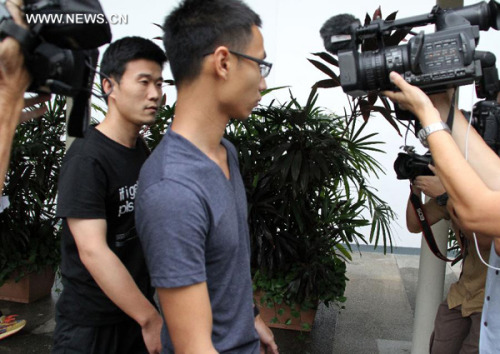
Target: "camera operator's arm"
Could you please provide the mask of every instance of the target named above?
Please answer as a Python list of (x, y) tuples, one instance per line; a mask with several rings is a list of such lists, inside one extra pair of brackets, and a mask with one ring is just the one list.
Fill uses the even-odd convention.
[[(440, 130), (429, 135), (428, 141), (438, 174), (454, 206), (453, 210), (459, 221), (461, 228), (480, 232), (488, 235), (500, 237), (500, 221), (498, 207), (500, 203), (500, 193), (489, 188), (467, 162), (450, 134), (444, 130)], [(409, 84), (397, 73), (391, 72), (391, 79), (402, 92), (384, 92), (390, 99), (400, 104), (401, 108), (409, 110), (417, 116), (424, 128), (441, 120), (439, 112), (433, 105), (429, 98), (420, 89)], [(483, 150), (491, 150), (487, 147)], [(498, 163), (494, 159), (492, 163)]]
[[(24, 93), (28, 86), (30, 81), (29, 75), (24, 66), (24, 58), (19, 44), (14, 38), (6, 37), (0, 44), (0, 185), (2, 189), (9, 162), (11, 146), (16, 127), (19, 121), (24, 104)], [(8, 9), (17, 24), (23, 24), (22, 15), (19, 6), (22, 6), (22, 1), (11, 0), (6, 3)]]
[[(426, 217), (428, 225), (432, 225), (443, 219), (448, 219), (449, 215), (447, 211), (445, 206), (438, 205), (435, 199), (429, 199), (422, 207), (423, 211)], [(406, 219), (407, 227), (410, 232), (414, 233), (423, 232), (422, 227), (417, 214), (413, 205), (411, 202), (410, 198), (408, 198), (406, 213)], [(412, 193), (416, 195), (421, 199), (421, 190), (415, 186), (411, 185)]]
[[(460, 110), (455, 107), (452, 131), (453, 138), (463, 155), (465, 155), (466, 141), (468, 139), (467, 150), (469, 163), (486, 185), (493, 190), (500, 190), (500, 164), (500, 160), (492, 149), (488, 147), (482, 138), (472, 126), (469, 128), (469, 123)], [(429, 97), (434, 105), (438, 110), (443, 121), (447, 121), (453, 91), (449, 90), (447, 93), (432, 95)]]

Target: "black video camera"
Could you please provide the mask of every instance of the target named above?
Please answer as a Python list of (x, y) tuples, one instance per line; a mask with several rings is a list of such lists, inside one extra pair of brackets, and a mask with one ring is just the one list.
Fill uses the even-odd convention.
[(31, 75), (32, 79), (28, 92), (42, 93), (53, 93), (72, 97), (74, 100), (68, 123), (68, 134), (72, 136), (82, 136), (90, 118), (89, 104), (98, 56), (98, 47), (111, 41), (111, 30), (98, 0), (25, 0), (23, 9), (29, 29), (24, 29), (16, 24), (4, 3), (0, 4), (0, 39), (10, 36), (17, 40), (20, 44), (24, 54), (26, 66)]
[(474, 106), (471, 123), (486, 143), (491, 148), (500, 156), (500, 106), (496, 100), (484, 100), (475, 104)]
[[(395, 71), (401, 74), (408, 83), (421, 87), (426, 93), (434, 93), (444, 91), (448, 88), (472, 83), (482, 76), (481, 63), (475, 54), (480, 30), (487, 30), (492, 27), (498, 30), (500, 26), (499, 4), (492, 0), (488, 3), (483, 2), (458, 9), (445, 9), (435, 6), (429, 14), (391, 21), (378, 19), (365, 26), (361, 26), (359, 21), (350, 15), (339, 15), (331, 18), (323, 26), (320, 31), (328, 51), (338, 56), (341, 84), (344, 91), (353, 96), (365, 95), (367, 91), (378, 90), (392, 90), (396, 89), (389, 79), (389, 72)], [(413, 27), (422, 26), (435, 23), (436, 32), (429, 34), (420, 33), (409, 40), (407, 44), (389, 47), (384, 46), (383, 38), (390, 35), (393, 31), (403, 29), (410, 32)], [(376, 38), (378, 49), (361, 53), (357, 49), (364, 40)]]
[(432, 163), (432, 157), (429, 151), (425, 155), (420, 155), (415, 152), (413, 147), (409, 146), (405, 146), (406, 153), (399, 153), (394, 163), (394, 169), (396, 173), (397, 179), (402, 180), (407, 179), (412, 180), (418, 176), (430, 176), (435, 174), (429, 169), (428, 165)]
[[(500, 156), (500, 106), (497, 99), (498, 94), (500, 91), (500, 82), (496, 65), (496, 58), (491, 52), (482, 52), (476, 51), (476, 56), (480, 59), (483, 75), (480, 80), (476, 83), (476, 93), (478, 98), (485, 99), (476, 103), (473, 108), (471, 122), (472, 125), (480, 135), (486, 143), (491, 148)], [(464, 115), (469, 116), (468, 112), (464, 112)]]

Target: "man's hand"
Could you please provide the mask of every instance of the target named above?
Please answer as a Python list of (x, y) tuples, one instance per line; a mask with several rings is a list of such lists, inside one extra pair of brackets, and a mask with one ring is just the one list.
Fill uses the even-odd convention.
[(255, 316), (255, 327), (259, 335), (260, 339), (260, 354), (279, 354), (278, 347), (274, 339), (274, 336), (272, 332), (269, 327), (265, 324), (260, 315)]
[[(431, 198), (435, 198), (441, 195), (446, 192), (438, 176), (418, 176), (413, 180), (413, 185), (420, 190), (426, 195)], [(435, 171), (435, 169), (429, 165), (431, 169)]]
[(161, 317), (158, 312), (155, 312), (150, 320), (146, 322), (142, 329), (142, 335), (147, 349), (150, 354), (157, 354), (161, 353), (162, 346), (161, 341), (161, 330), (163, 325), (163, 321)]

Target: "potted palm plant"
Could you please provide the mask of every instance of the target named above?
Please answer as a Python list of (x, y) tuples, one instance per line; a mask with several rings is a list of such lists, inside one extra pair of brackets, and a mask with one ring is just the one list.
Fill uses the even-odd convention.
[[(379, 142), (373, 140), (374, 134), (363, 136), (365, 124), (359, 124), (356, 119), (347, 119), (326, 113), (316, 105), (317, 95), (314, 88), (306, 105), (302, 107), (292, 95), (290, 102), (279, 105), (272, 104), (257, 109), (248, 120), (235, 122), (227, 128), (227, 136), (238, 149), (242, 174), (247, 192), (250, 232), (252, 244), (252, 262), (257, 303), (261, 308), (261, 314), (267, 307), (272, 309), (271, 326), (311, 330), (311, 320), (306, 320), (301, 310), (315, 309), (320, 301), (326, 304), (343, 302), (346, 283), (346, 263), (350, 258), (351, 245), (367, 241), (359, 228), (371, 225), (370, 240), (383, 237), (384, 245), (391, 240), (389, 224), (394, 215), (389, 206), (376, 195), (366, 182), (366, 174), (381, 172), (381, 167), (370, 153), (381, 151), (376, 147)], [(291, 309), (286, 309), (281, 305), (288, 305)], [(363, 216), (366, 210), (370, 217)]]
[(59, 170), (65, 150), (65, 143), (62, 138), (65, 132), (65, 98), (58, 96), (48, 103), (48, 112), (41, 118), (22, 123), (17, 129), (13, 144), (11, 159), (3, 194), (10, 204), (0, 215), (0, 299), (23, 302), (30, 302), (50, 293), (55, 273), (60, 261), (59, 241), (60, 237), (60, 226), (55, 216), (55, 203)]

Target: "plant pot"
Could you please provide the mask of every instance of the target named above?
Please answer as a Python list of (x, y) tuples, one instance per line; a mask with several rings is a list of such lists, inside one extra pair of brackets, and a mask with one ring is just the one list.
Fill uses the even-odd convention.
[(285, 304), (278, 304), (274, 302), (270, 303), (265, 300), (265, 292), (260, 290), (254, 291), (254, 300), (259, 309), (261, 318), (269, 327), (283, 329), (309, 332), (312, 328), (313, 323), (316, 315), (317, 309), (312, 309), (302, 310), (300, 304), (294, 304), (292, 307)]
[(0, 300), (24, 303), (30, 303), (47, 296), (51, 294), (51, 290), (54, 283), (55, 273), (52, 267), (46, 267), (45, 269), (39, 272), (30, 273), (22, 278), (17, 282), (14, 281), (15, 275), (4, 283), (0, 288)]

